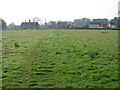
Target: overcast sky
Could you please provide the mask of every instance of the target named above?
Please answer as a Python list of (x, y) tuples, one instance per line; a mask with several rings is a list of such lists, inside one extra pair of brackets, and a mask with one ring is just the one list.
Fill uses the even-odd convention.
[(52, 20), (55, 21), (61, 20), (64, 21), (73, 21), (74, 19), (78, 19), (86, 17), (87, 18), (93, 19), (94, 18), (106, 18), (111, 19), (117, 16), (118, 8), (118, 1), (120, 1), (120, 0), (0, 0), (0, 17), (4, 19), (7, 23), (8, 24), (12, 22), (13, 22), (17, 25), (20, 25), (22, 21), (23, 22), (24, 22), (26, 18), (27, 22), (30, 19), (32, 19), (36, 17), (40, 17), (44, 23), (46, 17), (46, 21), (48, 22)]

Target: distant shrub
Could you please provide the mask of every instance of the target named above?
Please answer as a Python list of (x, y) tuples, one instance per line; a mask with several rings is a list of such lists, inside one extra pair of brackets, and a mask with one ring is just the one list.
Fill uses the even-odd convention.
[(102, 31), (104, 32), (100, 32), (103, 33), (109, 33), (105, 31)]
[(60, 52), (56, 52), (56, 55), (61, 54), (63, 53)]
[(96, 51), (89, 51), (88, 53), (91, 58), (93, 58), (98, 55), (100, 54)]
[(74, 88), (71, 86), (66, 86), (66, 88)]
[(20, 47), (19, 43), (18, 42), (14, 42), (14, 46), (16, 47)]
[(88, 46), (85, 44), (82, 45), (86, 48)]
[(58, 33), (57, 36), (59, 35)]

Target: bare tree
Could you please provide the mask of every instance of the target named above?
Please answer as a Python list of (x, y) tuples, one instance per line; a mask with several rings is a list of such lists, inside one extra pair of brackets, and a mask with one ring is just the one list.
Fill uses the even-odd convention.
[(39, 17), (35, 17), (33, 20), (40, 23), (41, 25), (42, 23), (42, 19)]

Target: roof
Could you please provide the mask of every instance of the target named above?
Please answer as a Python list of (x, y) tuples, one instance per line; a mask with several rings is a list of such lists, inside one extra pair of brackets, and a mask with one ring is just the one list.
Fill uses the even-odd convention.
[(99, 24), (101, 23), (95, 22), (90, 22), (90, 24)]
[(106, 25), (108, 24), (96, 22), (90, 22), (90, 24), (95, 25)]
[(22, 24), (38, 24), (38, 22), (22, 22)]
[(115, 25), (115, 23), (114, 22), (110, 22), (111, 25)]

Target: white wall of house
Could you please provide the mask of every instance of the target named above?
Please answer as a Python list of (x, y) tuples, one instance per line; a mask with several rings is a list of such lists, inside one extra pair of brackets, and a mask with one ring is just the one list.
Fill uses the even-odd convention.
[(111, 28), (116, 29), (117, 27), (118, 26), (112, 25), (111, 24)]
[(98, 24), (90, 24), (89, 28), (100, 28), (100, 25)]

